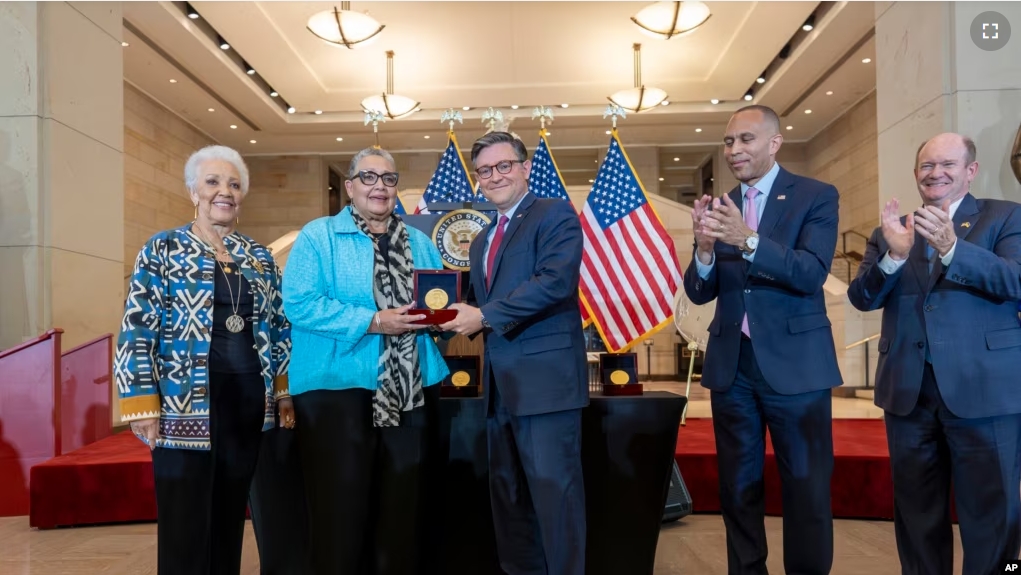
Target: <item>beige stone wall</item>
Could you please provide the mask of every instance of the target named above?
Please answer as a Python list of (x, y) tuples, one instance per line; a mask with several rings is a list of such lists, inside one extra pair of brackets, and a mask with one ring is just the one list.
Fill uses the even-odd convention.
[(266, 246), (288, 233), (299, 229), (310, 221), (328, 214), (328, 162), (321, 156), (310, 155), (306, 156), (254, 156), (245, 158), (250, 174), (250, 189), (242, 207), (239, 230)]
[(124, 83), (124, 191), (124, 278), (130, 275), (139, 250), (146, 240), (159, 231), (183, 225), (193, 219), (193, 207), (184, 183), (184, 166), (189, 156), (199, 148), (216, 143), (205, 135), (129, 84)]
[[(876, 94), (874, 91), (808, 143), (806, 149), (808, 176), (835, 185), (840, 194), (840, 212), (839, 229), (841, 233), (852, 230), (868, 236), (877, 224), (879, 215), (877, 130), (876, 117)], [(863, 254), (864, 240), (854, 241), (848, 236), (848, 250), (855, 249)]]

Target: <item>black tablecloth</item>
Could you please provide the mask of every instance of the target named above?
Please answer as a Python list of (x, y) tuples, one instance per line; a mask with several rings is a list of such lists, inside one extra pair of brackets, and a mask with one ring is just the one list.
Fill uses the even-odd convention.
[[(646, 392), (643, 396), (617, 397), (592, 396), (590, 404), (583, 412), (583, 463), (587, 505), (587, 574), (640, 575), (653, 573), (658, 535), (664, 509), (681, 415), (687, 398), (666, 392)], [(432, 512), (437, 518), (432, 545), (444, 575), (499, 575), (489, 499), (484, 406), (482, 398), (443, 398), (442, 403), (442, 453), (448, 454)]]

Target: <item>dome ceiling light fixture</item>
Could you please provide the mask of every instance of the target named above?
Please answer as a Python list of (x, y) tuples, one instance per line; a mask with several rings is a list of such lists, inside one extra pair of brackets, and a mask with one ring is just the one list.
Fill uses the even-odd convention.
[(634, 54), (634, 75), (635, 84), (633, 88), (621, 90), (608, 97), (610, 102), (628, 111), (638, 113), (655, 108), (669, 97), (664, 90), (653, 87), (645, 87), (641, 81), (641, 44), (636, 42), (633, 46)]
[(351, 10), (349, 1), (343, 1), (339, 10), (335, 7), (331, 10), (320, 12), (310, 17), (307, 23), (307, 28), (312, 34), (333, 46), (340, 47), (345, 47), (353, 50), (370, 44), (385, 27), (366, 13), (355, 12)]
[(667, 40), (693, 32), (711, 17), (711, 11), (705, 3), (698, 1), (680, 1), (670, 2), (664, 1), (650, 4), (630, 18), (645, 34), (654, 38)]
[(361, 105), (366, 113), (376, 112), (390, 119), (399, 119), (410, 115), (418, 110), (420, 102), (408, 97), (393, 94), (393, 61), (394, 51), (388, 49), (386, 53), (387, 59), (387, 80), (386, 91), (379, 95), (369, 96), (362, 100)]

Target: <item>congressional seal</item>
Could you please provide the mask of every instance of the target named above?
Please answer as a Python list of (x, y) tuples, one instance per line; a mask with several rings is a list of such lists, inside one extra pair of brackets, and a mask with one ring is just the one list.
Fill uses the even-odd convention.
[(462, 209), (452, 211), (443, 215), (436, 224), (432, 236), (433, 241), (439, 251), (445, 268), (465, 271), (470, 267), (469, 250), (471, 243), (477, 234), (489, 224), (491, 220), (480, 212)]

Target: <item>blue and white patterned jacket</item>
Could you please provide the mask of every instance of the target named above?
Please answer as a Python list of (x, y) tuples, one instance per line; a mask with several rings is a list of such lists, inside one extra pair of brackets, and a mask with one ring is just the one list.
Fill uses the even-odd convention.
[[(162, 447), (208, 450), (210, 446), (209, 420), (208, 361), (211, 342), (215, 262), (213, 253), (187, 226), (161, 232), (152, 237), (139, 252), (128, 288), (125, 311), (117, 344), (114, 365), (122, 422), (160, 417), (158, 445)], [(224, 238), (224, 245), (252, 287), (255, 319), (252, 323), (266, 389), (264, 431), (275, 425), (276, 400), (288, 395), (287, 378), (291, 349), (290, 326), (283, 312), (280, 272), (269, 250), (248, 237), (236, 232)]]

